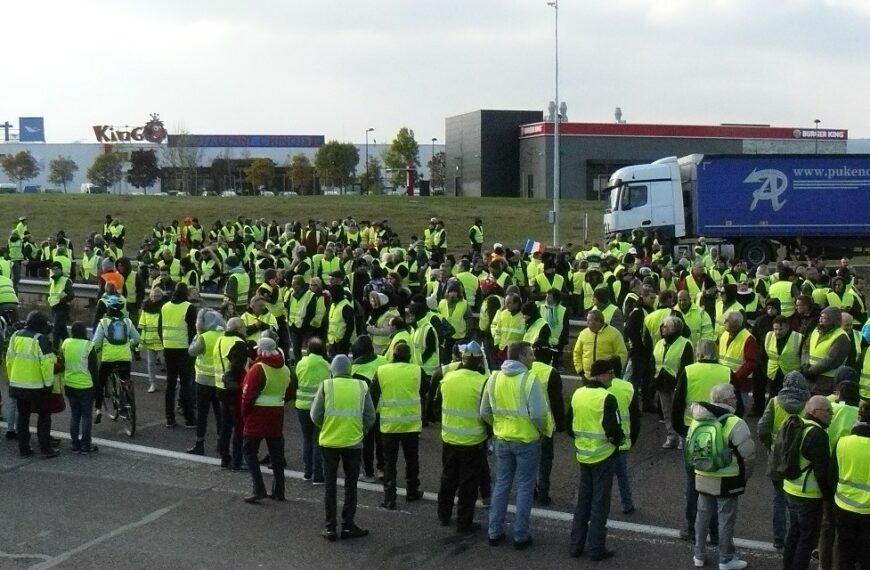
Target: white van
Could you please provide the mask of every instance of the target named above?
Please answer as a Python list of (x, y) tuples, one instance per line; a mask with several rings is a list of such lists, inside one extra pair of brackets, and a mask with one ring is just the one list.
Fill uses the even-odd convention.
[(80, 193), (91, 194), (106, 194), (107, 190), (102, 187), (92, 183), (81, 183)]

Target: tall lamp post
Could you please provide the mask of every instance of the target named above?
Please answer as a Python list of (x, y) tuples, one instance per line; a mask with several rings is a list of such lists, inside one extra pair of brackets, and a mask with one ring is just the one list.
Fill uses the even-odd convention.
[(435, 144), (438, 139), (434, 136), (431, 140), (431, 149), (430, 178), (431, 190), (434, 194), (434, 181), (435, 159)]
[(555, 41), (555, 106), (556, 110), (554, 116), (554, 167), (553, 178), (554, 182), (553, 191), (553, 244), (555, 248), (559, 246), (560, 189), (560, 122), (559, 77), (559, 56), (558, 23), (559, 9), (558, 0), (547, 1), (547, 5), (554, 9), (555, 17), (554, 37)]
[(819, 134), (819, 129), (820, 119), (816, 119), (814, 120), (815, 128), (815, 154), (818, 154)]
[(368, 147), (369, 143), (368, 141), (370, 132), (374, 131), (374, 128), (367, 128), (365, 132), (366, 141), (365, 144), (365, 170), (366, 174), (365, 181), (366, 186), (365, 191), (366, 195), (369, 191), (368, 185), (370, 184), (369, 177), (369, 158)]

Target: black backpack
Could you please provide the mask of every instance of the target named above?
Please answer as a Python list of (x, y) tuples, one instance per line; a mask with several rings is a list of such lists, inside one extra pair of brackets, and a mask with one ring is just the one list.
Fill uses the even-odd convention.
[(801, 449), (805, 427), (803, 420), (798, 415), (790, 415), (776, 434), (770, 460), (769, 471), (770, 478), (776, 481), (791, 480), (796, 479), (802, 475), (804, 471), (800, 467)]

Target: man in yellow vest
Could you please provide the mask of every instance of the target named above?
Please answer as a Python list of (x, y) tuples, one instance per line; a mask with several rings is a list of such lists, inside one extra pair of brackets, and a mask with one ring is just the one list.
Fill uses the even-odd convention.
[(138, 331), (124, 311), (125, 305), (124, 300), (118, 296), (112, 295), (106, 301), (107, 311), (106, 316), (100, 320), (94, 331), (93, 343), (94, 349), (100, 357), (100, 365), (96, 384), (95, 413), (94, 423), (99, 424), (101, 420), (103, 403), (104, 388), (110, 375), (114, 373), (123, 382), (131, 382), (132, 346), (138, 345), (141, 341)]
[(474, 223), (469, 230), (469, 240), (471, 248), (472, 256), (480, 256), (482, 251), (482, 246), (484, 242), (483, 222), (481, 218), (477, 217), (474, 221)]
[(591, 309), (587, 315), (587, 327), (578, 334), (573, 350), (573, 361), (575, 369), (580, 377), (588, 377), (591, 371), (591, 366), (594, 361), (607, 359), (613, 356), (619, 357), (621, 362), (628, 362), (628, 353), (622, 335), (613, 327), (604, 323), (602, 312), (596, 309)]
[(610, 391), (614, 371), (610, 360), (597, 360), (592, 363), (586, 383), (574, 392), (571, 402), (571, 423), (575, 449), (575, 457), (580, 466), (580, 475), (578, 495), (570, 537), (570, 555), (577, 558), (587, 552), (592, 561), (600, 561), (614, 556), (614, 551), (606, 548), (606, 522), (610, 512), (611, 494), (616, 456), (626, 437), (620, 422), (618, 398)]
[(69, 426), (72, 451), (78, 453), (91, 453), (99, 450), (91, 442), (94, 394), (93, 382), (98, 372), (97, 358), (92, 344), (89, 340), (85, 326), (81, 321), (75, 321), (71, 326), (71, 336), (63, 341), (60, 352), (64, 364), (63, 385), (70, 409), (70, 422)]
[(370, 532), (357, 526), (355, 520), (357, 505), (357, 484), (360, 470), (362, 441), (364, 436), (372, 427), (375, 421), (375, 410), (366, 382), (351, 377), (351, 363), (346, 355), (336, 355), (331, 364), (331, 378), (321, 383), (312, 403), (311, 420), (320, 428), (319, 443), (323, 457), (325, 476), (325, 505), (326, 521), (322, 536), (330, 542), (336, 541), (339, 535), (337, 531), (337, 475), (339, 462), (344, 466), (344, 504), (342, 510), (342, 527), (340, 535), (343, 540), (367, 536)]
[(446, 373), (434, 389), (434, 402), (430, 410), (430, 419), (441, 422), (442, 458), (442, 471), (438, 496), (438, 516), (442, 526), (448, 526), (451, 521), (454, 501), (458, 494), (456, 530), (461, 533), (471, 533), (480, 529), (482, 525), (473, 521), (475, 504), (487, 459), (486, 455), (487, 425), (480, 417), (480, 404), (486, 379), (482, 348), (477, 342), (473, 341), (459, 347), (461, 362), (459, 367)]
[(218, 372), (214, 365), (214, 350), (218, 340), (223, 336), (226, 323), (217, 311), (205, 308), (199, 311), (196, 324), (197, 332), (188, 350), (188, 354), (195, 359), (194, 364), (195, 374), (194, 378), (196, 394), (196, 437), (195, 444), (186, 452), (195, 455), (205, 455), (204, 443), (208, 422), (209, 409), (213, 409), (216, 431), (220, 431), (222, 423), (220, 404), (219, 389), (216, 385), (216, 376)]
[(694, 363), (694, 353), (691, 343), (682, 335), (683, 329), (683, 321), (677, 316), (670, 315), (665, 317), (660, 326), (661, 339), (657, 342), (653, 350), (654, 367), (653, 384), (656, 390), (667, 428), (667, 436), (662, 448), (667, 449), (674, 449), (678, 447), (680, 442), (679, 434), (667, 420), (672, 417), (676, 388), (680, 375), (684, 373), (685, 368)]
[(803, 346), (801, 371), (810, 383), (810, 390), (813, 394), (828, 395), (832, 393), (834, 388), (834, 380), (837, 369), (845, 363), (850, 351), (851, 340), (841, 328), (841, 310), (831, 307), (826, 307), (820, 314), (818, 324)]
[(248, 298), (250, 293), (251, 283), (250, 277), (241, 265), (239, 259), (234, 255), (230, 255), (226, 260), (227, 270), (228, 274), (224, 291), (224, 304), (228, 309), (233, 308), (235, 316), (243, 313), (248, 303)]
[(50, 267), (48, 302), (53, 319), (52, 338), (55, 349), (59, 348), (60, 344), (68, 335), (67, 326), (70, 310), (70, 305), (74, 298), (74, 293), (71, 280), (63, 274), (63, 267), (60, 262), (51, 262)]
[(277, 501), (285, 501), (284, 448), (283, 426), (285, 402), (288, 398), (290, 383), (290, 371), (286, 365), (284, 357), (278, 349), (275, 340), (264, 336), (257, 341), (256, 358), (249, 368), (242, 383), (241, 408), (244, 458), (252, 478), (253, 492), (243, 500), (248, 503), (256, 503), (267, 497), (266, 489), (260, 468), (258, 453), (261, 441), (265, 441), (269, 454), (274, 481), (270, 498)]
[(196, 428), (192, 397), (192, 368), (188, 349), (196, 333), (196, 324), (197, 310), (188, 300), (188, 286), (183, 283), (177, 284), (170, 300), (161, 307), (160, 331), (166, 368), (166, 388), (164, 401), (166, 425), (170, 429), (176, 426), (176, 390), (180, 390), (180, 400), (186, 428)]
[(438, 307), (438, 314), (440, 318), (447, 321), (451, 326), (453, 330), (444, 340), (444, 351), (448, 354), (452, 353), (454, 344), (464, 344), (468, 339), (467, 320), (471, 312), (467, 301), (462, 292), (461, 283), (456, 279), (450, 279), (447, 284), (445, 298), (440, 301)]
[[(769, 400), (764, 412), (758, 422), (758, 437), (768, 451), (772, 451), (776, 435), (789, 416), (801, 414), (810, 395), (806, 379), (797, 371), (792, 371), (785, 376), (782, 382), (782, 386), (777, 395)], [(774, 488), (772, 521), (773, 537), (773, 545), (775, 549), (782, 550), (785, 542), (788, 508), (782, 480), (771, 479)]]
[[(695, 488), (698, 493), (697, 514), (695, 522), (695, 542), (693, 562), (696, 567), (703, 567), (706, 562), (706, 540), (712, 517), (717, 515), (719, 532), (718, 540), (719, 568), (723, 570), (737, 570), (748, 567), (748, 563), (736, 557), (734, 542), (738, 498), (745, 492), (746, 483), (752, 474), (755, 455), (755, 445), (747, 424), (735, 415), (739, 395), (731, 384), (718, 384), (712, 388), (708, 402), (697, 402), (691, 407), (692, 422), (686, 438), (686, 463), (694, 469)], [(696, 430), (701, 434), (706, 433), (711, 437), (718, 436), (724, 441), (720, 444), (704, 446), (703, 434), (695, 439)], [(724, 459), (724, 466), (716, 468), (715, 461)], [(707, 458), (695, 453), (708, 452)], [(696, 449), (696, 440), (700, 445)]]
[(832, 456), (832, 482), (836, 482), (834, 501), (836, 513), (835, 517), (838, 537), (839, 568), (856, 569), (865, 566), (870, 558), (870, 542), (867, 538), (870, 534), (870, 464), (870, 402), (864, 401), (859, 409), (858, 422), (852, 429), (850, 434), (840, 439)]
[[(759, 357), (759, 348), (756, 340), (749, 331), (744, 328), (744, 317), (742, 312), (734, 311), (725, 314), (725, 329), (718, 341), (718, 348), (719, 362), (729, 367), (734, 375), (734, 384), (741, 398), (741, 411), (749, 405), (748, 398), (753, 384), (752, 376), (756, 369)], [(764, 393), (753, 397), (764, 398)]]
[(513, 526), (513, 540), (515, 548), (524, 549), (531, 545), (532, 539), (529, 533), (529, 520), (540, 457), (541, 436), (546, 430), (547, 412), (546, 399), (542, 383), (538, 381), (531, 370), (534, 360), (534, 351), (529, 343), (517, 342), (508, 346), (507, 357), (498, 371), (493, 372), (486, 385), (480, 408), (481, 416), (493, 429), (497, 467), (489, 512), (488, 539), (491, 546), (498, 546), (505, 539), (503, 526), (509, 496), (512, 486), (516, 483), (516, 508)]
[(401, 446), (406, 466), (406, 501), (411, 502), (420, 500), (424, 494), (420, 491), (419, 468), (419, 440), (422, 429), (422, 400), (428, 392), (428, 378), (420, 366), (411, 362), (411, 349), (407, 344), (401, 343), (394, 347), (392, 362), (379, 367), (372, 382), (372, 398), (377, 410), (384, 452), (384, 500), (381, 507), (391, 510), (396, 510), (396, 488), (398, 451)]
[(241, 382), (245, 375), (249, 359), (255, 356), (255, 352), (250, 348), (245, 338), (245, 327), (240, 318), (234, 317), (227, 321), (224, 333), (216, 340), (212, 353), (213, 365), (215, 372), (215, 384), (220, 402), (220, 424), (217, 451), (221, 458), (221, 469), (242, 470), (242, 438), (240, 414), (240, 394)]
[(622, 364), (616, 356), (609, 358), (615, 376), (611, 381), (611, 386), (607, 390), (617, 398), (618, 407), (621, 427), (625, 438), (615, 457), (614, 475), (618, 484), (623, 514), (631, 514), (635, 512), (628, 462), (628, 452), (637, 440), (640, 431), (642, 414), (640, 403), (640, 395), (631, 382), (621, 378), (622, 372)]
[(303, 476), (306, 481), (311, 481), (315, 485), (322, 485), (324, 481), (322, 458), (317, 441), (319, 437), (319, 430), (311, 419), (311, 404), (323, 381), (331, 377), (330, 364), (325, 358), (326, 348), (322, 340), (318, 337), (311, 337), (307, 344), (307, 354), (300, 359), (291, 371), (291, 382), (295, 389), (296, 396), (295, 407), (298, 414), (302, 435)]
[(494, 358), (495, 363), (499, 364), (505, 360), (507, 347), (511, 344), (522, 340), (525, 333), (525, 319), (521, 312), (522, 300), (519, 294), (511, 293), (505, 296), (504, 307), (497, 312), (491, 324), (491, 331), (496, 351)]
[(783, 568), (801, 570), (809, 567), (812, 552), (817, 545), (822, 515), (823, 501), (832, 499), (834, 482), (830, 480), (830, 449), (828, 436), (825, 430), (830, 421), (832, 409), (831, 402), (821, 395), (815, 395), (808, 400), (805, 406), (799, 454), (800, 475), (795, 479), (787, 479), (783, 483), (789, 510), (789, 527), (783, 551)]
[(714, 329), (710, 316), (699, 306), (693, 303), (688, 290), (682, 289), (677, 294), (677, 309), (682, 315), (690, 334), (689, 338), (693, 345), (697, 346), (699, 340), (703, 339), (714, 340)]
[(789, 373), (800, 369), (801, 359), (801, 349), (804, 339), (800, 333), (791, 330), (786, 317), (779, 315), (773, 319), (772, 331), (768, 332), (763, 340), (763, 348), (767, 363), (766, 370), (766, 376), (768, 383), (768, 397), (772, 399), (779, 391), (785, 376)]
[(32, 456), (30, 429), (30, 414), (37, 414), (37, 438), (41, 455), (47, 458), (56, 457), (60, 453), (53, 447), (50, 433), (51, 429), (51, 415), (48, 404), (52, 394), (60, 394), (60, 384), (55, 377), (55, 373), (60, 371), (52, 346), (49, 335), (51, 327), (46, 316), (38, 311), (31, 311), (25, 322), (25, 328), (13, 334), (9, 341), (5, 362), (6, 374), (9, 384), (9, 396), (16, 404), (16, 429), (19, 452), (22, 457)]
[(340, 354), (348, 355), (355, 328), (355, 318), (354, 301), (352, 297), (348, 295), (340, 284), (329, 285), (329, 291), (332, 302), (328, 311), (328, 326), (327, 330), (328, 352), (331, 357)]

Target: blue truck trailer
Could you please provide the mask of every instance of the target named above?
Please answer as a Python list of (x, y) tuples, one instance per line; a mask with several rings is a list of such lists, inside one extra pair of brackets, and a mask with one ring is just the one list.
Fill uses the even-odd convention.
[(701, 236), (712, 238), (723, 246), (732, 246), (735, 253), (755, 265), (775, 260), (780, 250), (832, 257), (847, 256), (870, 248), (870, 155), (707, 155), (696, 154), (681, 158), (669, 157), (648, 164), (625, 167), (614, 173), (610, 180), (610, 198), (604, 221), (606, 234), (627, 233), (637, 228), (656, 233), (663, 246), (687, 243)]

